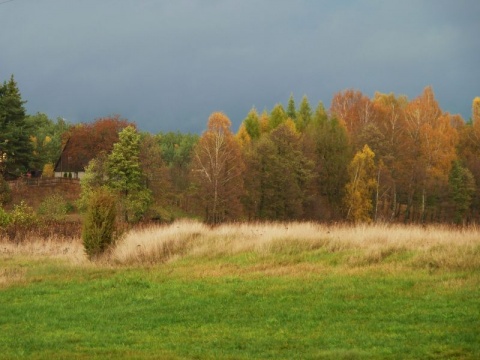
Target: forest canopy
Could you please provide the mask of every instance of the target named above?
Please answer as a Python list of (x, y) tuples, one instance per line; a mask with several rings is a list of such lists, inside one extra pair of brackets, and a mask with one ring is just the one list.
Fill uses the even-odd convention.
[[(472, 100), (472, 116), (468, 121), (442, 110), (431, 87), (426, 87), (420, 95), (413, 99), (391, 93), (376, 93), (371, 98), (357, 90), (349, 89), (335, 93), (328, 110), (320, 100), (314, 107), (304, 95), (298, 107), (292, 94), (285, 105), (278, 103), (272, 110), (259, 113), (254, 107), (249, 111), (235, 133), (227, 114), (214, 111), (206, 123), (206, 129), (201, 135), (169, 132), (154, 134), (139, 132), (133, 123), (116, 115), (100, 118), (91, 123), (69, 124), (63, 119), (51, 120), (44, 114), (27, 115), (17, 82), (12, 77), (0, 85), (0, 171), (4, 179), (11, 179), (37, 171), (44, 176), (53, 176), (53, 167), (68, 143), (69, 159), (88, 171), (101, 165), (110, 170), (114, 156), (117, 163), (135, 167), (137, 174), (136, 186), (147, 186), (150, 196), (143, 212), (137, 218), (152, 216), (164, 219), (175, 214), (200, 217), (211, 223), (248, 220), (277, 220), (435, 222), (478, 222), (480, 210), (480, 96)], [(128, 127), (138, 142), (134, 165), (119, 148), (120, 133)], [(124, 172), (122, 166), (118, 165), (117, 178)]]

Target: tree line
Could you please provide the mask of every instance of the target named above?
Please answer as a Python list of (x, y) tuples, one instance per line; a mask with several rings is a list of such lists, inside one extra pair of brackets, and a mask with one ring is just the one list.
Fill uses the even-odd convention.
[(72, 158), (86, 166), (79, 207), (97, 187), (107, 187), (118, 196), (121, 216), (128, 222), (148, 218), (167, 219), (177, 216), (198, 216), (210, 223), (249, 220), (300, 220), (365, 222), (376, 221), (415, 222), (453, 222), (462, 223), (478, 221), (480, 202), (480, 98), (473, 99), (471, 120), (465, 121), (458, 115), (452, 115), (441, 110), (431, 87), (427, 87), (419, 96), (411, 100), (404, 96), (377, 93), (371, 98), (356, 90), (345, 90), (334, 95), (329, 110), (321, 102), (313, 109), (305, 95), (297, 107), (292, 94), (285, 105), (278, 103), (271, 111), (251, 109), (235, 133), (226, 114), (216, 111), (209, 117), (206, 130), (200, 135), (175, 132), (152, 134), (138, 131), (134, 123), (116, 116), (101, 118), (93, 122), (73, 125), (61, 119), (51, 120), (44, 114), (27, 115), (14, 76), (0, 87), (0, 170), (4, 178), (23, 174), (33, 169), (43, 169), (43, 176), (52, 175), (53, 167), (68, 140)]

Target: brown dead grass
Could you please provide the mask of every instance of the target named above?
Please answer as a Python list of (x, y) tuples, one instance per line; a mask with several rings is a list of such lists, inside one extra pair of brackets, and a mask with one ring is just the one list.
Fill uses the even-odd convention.
[[(166, 226), (152, 226), (129, 231), (111, 252), (95, 263), (95, 266), (146, 266), (164, 263), (174, 263), (186, 259), (189, 269), (196, 267), (196, 272), (212, 275), (219, 274), (238, 274), (246, 272), (253, 274), (286, 274), (333, 271), (340, 268), (345, 272), (354, 272), (368, 270), (394, 271), (400, 267), (432, 270), (480, 270), (480, 229), (476, 227), (458, 228), (443, 226), (409, 226), (385, 224), (363, 225), (329, 225), (306, 222), (300, 223), (250, 223), (228, 224), (212, 227), (199, 222), (182, 220)], [(89, 264), (80, 238), (51, 237), (41, 240), (33, 238), (16, 243), (0, 237), (0, 259), (28, 258), (37, 259), (59, 259), (75, 265)], [(6, 283), (10, 279), (21, 278), (21, 274), (4, 270), (0, 266), (0, 283)]]
[(30, 239), (17, 243), (8, 240), (4, 238), (0, 239), (0, 259), (16, 258), (20, 257), (36, 259), (48, 258), (53, 259), (61, 259), (73, 264), (80, 264), (88, 262), (84, 252), (83, 246), (79, 238), (66, 240), (62, 237), (53, 236), (47, 239), (38, 240), (34, 239)]
[(360, 267), (383, 263), (390, 259), (407, 258), (410, 266), (423, 267), (431, 269), (480, 269), (480, 230), (475, 227), (461, 229), (447, 226), (427, 226), (378, 224), (370, 225), (326, 225), (307, 222), (299, 223), (255, 223), (227, 224), (212, 228), (198, 222), (180, 221), (168, 226), (160, 226), (131, 231), (116, 248), (111, 255), (111, 260), (117, 264), (148, 264), (175, 261), (184, 257), (212, 259), (250, 253), (261, 256), (290, 255), (312, 252), (318, 250), (330, 253), (343, 252), (349, 254), (346, 265), (350, 267)]

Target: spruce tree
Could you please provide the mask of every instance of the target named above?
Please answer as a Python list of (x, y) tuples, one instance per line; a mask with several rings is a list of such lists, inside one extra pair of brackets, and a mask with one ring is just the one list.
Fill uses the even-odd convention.
[(316, 161), (316, 166), (318, 170), (317, 179), (317, 184), (318, 192), (327, 199), (332, 218), (339, 219), (341, 211), (341, 199), (343, 198), (345, 186), (348, 180), (348, 176), (347, 167), (352, 158), (351, 146), (349, 144), (348, 134), (344, 126), (335, 118), (329, 119), (325, 116), (321, 115), (310, 125), (308, 135), (312, 137), (315, 145)]
[(0, 170), (4, 174), (9, 173), (19, 175), (26, 172), (29, 168), (33, 159), (33, 146), (30, 139), (31, 131), (31, 126), (26, 120), (26, 115), (24, 105), (27, 101), (23, 101), (17, 85), (12, 74), (9, 81), (0, 86), (0, 157), (2, 164)]
[(276, 128), (287, 120), (287, 116), (285, 111), (282, 105), (280, 104), (276, 104), (278, 105), (275, 105), (270, 114), (269, 121), (269, 127), (270, 131)]
[(257, 110), (254, 108), (252, 108), (245, 119), (244, 119), (243, 123), (248, 134), (252, 140), (255, 140), (259, 138), (261, 133), (259, 116)]
[(107, 162), (107, 186), (111, 189), (116, 192), (119, 197), (122, 214), (126, 222), (140, 220), (148, 208), (151, 202), (151, 192), (147, 187), (145, 178), (141, 168), (140, 157), (140, 143), (141, 137), (133, 126), (128, 126), (119, 133), (119, 141), (115, 143), (112, 151), (108, 157)]
[(458, 160), (453, 162), (452, 168), (449, 175), (449, 185), (452, 202), (455, 204), (455, 222), (459, 224), (459, 223), (463, 222), (472, 202), (473, 196), (476, 190), (474, 177), (468, 168), (462, 166)]
[(312, 117), (312, 113), (310, 105), (308, 99), (306, 95), (304, 95), (301, 102), (298, 113), (297, 118), (296, 125), (298, 130), (302, 132), (309, 124), (311, 121)]
[(297, 116), (296, 107), (294, 99), (293, 94), (291, 94), (289, 99), (286, 113), (288, 117), (294, 121), (295, 121)]

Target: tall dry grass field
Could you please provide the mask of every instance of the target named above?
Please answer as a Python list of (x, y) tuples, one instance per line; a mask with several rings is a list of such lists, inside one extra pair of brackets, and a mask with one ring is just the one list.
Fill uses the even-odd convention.
[(307, 222), (297, 223), (253, 223), (227, 224), (212, 228), (201, 223), (189, 221), (180, 221), (168, 226), (151, 227), (132, 231), (120, 242), (111, 255), (110, 262), (127, 265), (164, 262), (172, 262), (185, 258), (210, 258), (229, 257), (244, 254), (252, 254), (262, 257), (274, 256), (280, 254), (305, 254), (318, 252), (329, 253), (344, 253), (344, 264), (349, 267), (368, 266), (381, 263), (390, 258), (405, 256), (409, 265), (451, 269), (480, 269), (480, 231), (477, 227), (461, 228), (442, 226), (410, 226), (384, 224), (364, 225), (327, 225)]
[[(227, 224), (215, 227), (208, 226), (200, 222), (182, 220), (169, 225), (145, 227), (129, 231), (117, 243), (116, 247), (97, 263), (110, 266), (146, 265), (178, 261), (184, 259), (214, 259), (233, 257), (241, 255), (253, 255), (258, 259), (281, 255), (336, 254), (343, 254), (341, 261), (346, 267), (357, 267), (377, 265), (385, 262), (399, 264), (391, 259), (403, 260), (404, 265), (426, 267), (433, 269), (469, 270), (480, 269), (480, 231), (478, 227), (461, 228), (437, 225), (427, 226), (381, 224), (365, 225), (350, 225), (344, 224), (330, 225), (307, 222), (275, 223), (249, 223)], [(38, 240), (34, 237), (14, 244), (5, 238), (0, 238), (0, 256), (4, 258), (12, 257), (47, 258), (63, 259), (73, 264), (88, 264), (80, 238), (68, 239), (53, 236), (47, 239)]]

